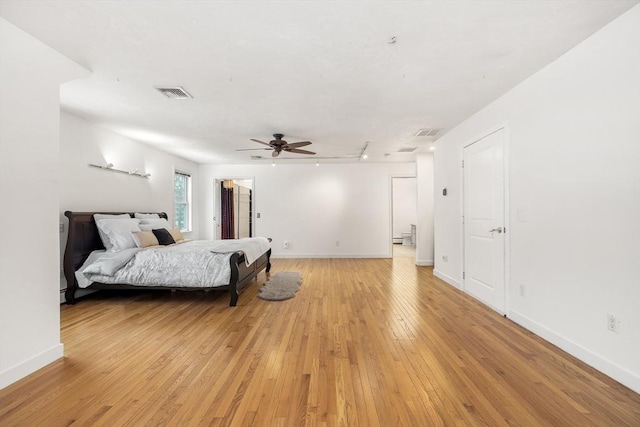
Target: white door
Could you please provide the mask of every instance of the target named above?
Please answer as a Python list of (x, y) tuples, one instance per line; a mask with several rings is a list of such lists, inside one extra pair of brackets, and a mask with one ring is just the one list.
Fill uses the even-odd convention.
[(504, 155), (504, 129), (500, 129), (465, 147), (463, 151), (464, 201), (464, 264), (463, 285), (465, 291), (502, 314), (506, 313), (505, 270), (505, 248)]
[(237, 210), (237, 227), (236, 238), (246, 238), (251, 237), (251, 232), (250, 228), (251, 222), (251, 190), (241, 186), (236, 186), (238, 199)]
[(214, 231), (214, 240), (221, 240), (221, 199), (221, 187), (222, 179), (214, 179), (214, 215), (213, 219)]

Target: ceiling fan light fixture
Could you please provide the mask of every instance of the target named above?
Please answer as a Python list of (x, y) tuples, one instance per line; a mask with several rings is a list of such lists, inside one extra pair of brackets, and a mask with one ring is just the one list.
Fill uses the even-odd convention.
[(236, 151), (268, 150), (272, 150), (271, 156), (274, 158), (278, 157), (282, 152), (309, 155), (314, 155), (317, 153), (310, 151), (301, 149), (301, 147), (305, 147), (313, 143), (309, 141), (302, 141), (290, 143), (282, 139), (285, 136), (282, 134), (273, 134), (275, 139), (267, 143), (257, 139), (251, 138), (250, 140), (269, 148), (241, 149), (237, 149)]

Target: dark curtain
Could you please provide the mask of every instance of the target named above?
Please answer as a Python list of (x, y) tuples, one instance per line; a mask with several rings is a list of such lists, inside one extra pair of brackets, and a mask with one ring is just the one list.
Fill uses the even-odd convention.
[(235, 231), (234, 222), (233, 190), (233, 188), (228, 189), (224, 188), (224, 184), (221, 182), (221, 214), (222, 218), (221, 231), (221, 239), (235, 239), (234, 229)]

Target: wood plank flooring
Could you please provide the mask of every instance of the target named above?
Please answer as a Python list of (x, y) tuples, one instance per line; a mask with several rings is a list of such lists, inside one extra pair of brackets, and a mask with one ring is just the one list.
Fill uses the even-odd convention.
[(65, 358), (0, 391), (0, 426), (334, 426), (640, 426), (640, 396), (556, 348), (432, 276), (432, 268), (415, 266), (410, 258), (387, 259), (274, 259), (272, 274), (282, 271), (301, 271), (305, 280), (295, 299), (279, 302), (261, 301), (256, 292), (265, 278), (264, 273), (241, 294), (237, 308), (228, 307), (228, 294), (212, 292), (153, 292), (100, 294), (61, 308), (62, 340), (65, 345)]

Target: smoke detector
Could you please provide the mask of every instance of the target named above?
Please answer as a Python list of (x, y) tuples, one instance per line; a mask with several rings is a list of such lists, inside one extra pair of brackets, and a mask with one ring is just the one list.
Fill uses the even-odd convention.
[(413, 136), (417, 137), (434, 136), (438, 134), (441, 130), (442, 129), (438, 129), (424, 128), (426, 129), (421, 129)]
[(162, 87), (154, 86), (154, 88), (167, 97), (171, 99), (191, 99), (194, 97), (187, 92), (184, 88), (180, 86), (170, 87)]

